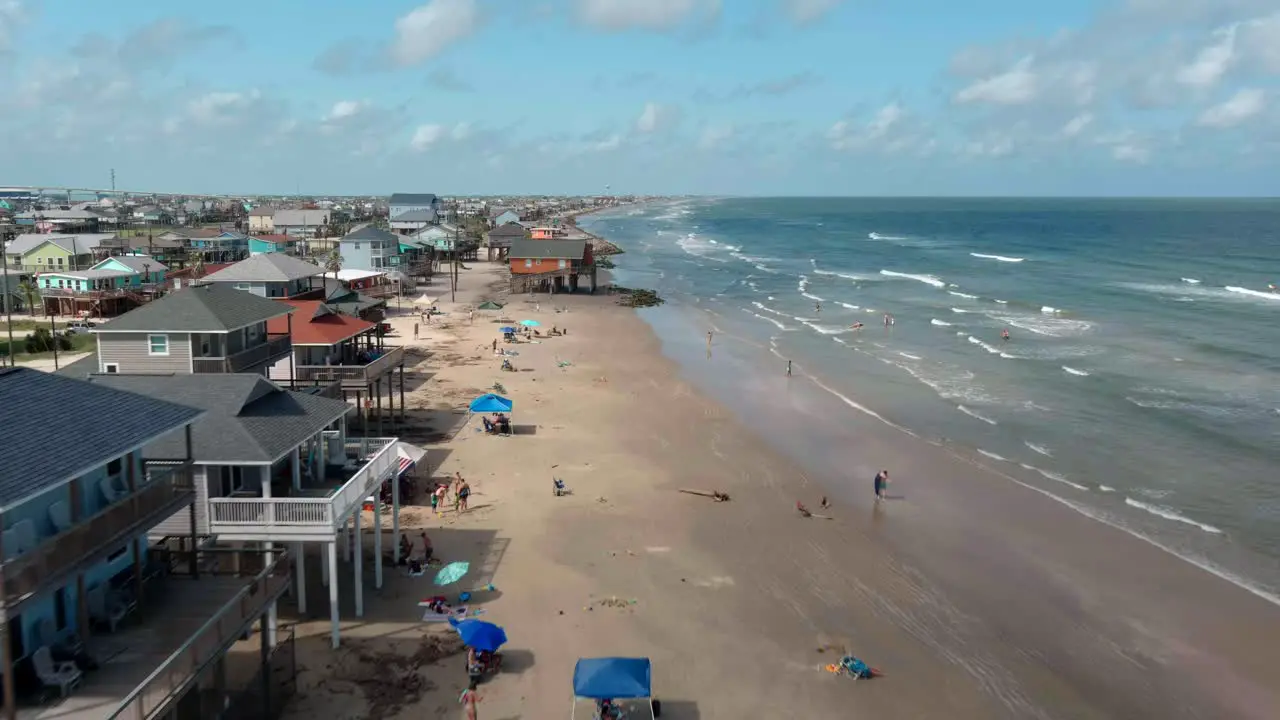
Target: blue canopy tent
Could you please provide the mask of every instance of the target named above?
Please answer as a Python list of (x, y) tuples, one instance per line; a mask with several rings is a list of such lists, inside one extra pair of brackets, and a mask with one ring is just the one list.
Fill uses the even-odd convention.
[(495, 394), (490, 393), (478, 397), (471, 402), (468, 409), (473, 413), (511, 413), (513, 406), (513, 401)]
[(492, 623), (474, 619), (458, 621), (451, 619), (450, 623), (458, 632), (463, 643), (480, 651), (496, 652), (508, 641), (504, 629)]
[(651, 676), (651, 661), (647, 658), (583, 658), (578, 660), (573, 677), (576, 716), (576, 699), (594, 700), (647, 699), (651, 718), (658, 717), (660, 705), (652, 699)]

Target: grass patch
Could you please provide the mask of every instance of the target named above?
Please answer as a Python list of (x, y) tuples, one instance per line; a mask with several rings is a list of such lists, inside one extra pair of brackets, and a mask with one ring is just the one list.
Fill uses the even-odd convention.
[[(76, 333), (71, 336), (72, 349), (66, 350), (58, 350), (60, 356), (95, 351), (97, 344), (97, 336), (89, 333)], [(54, 352), (37, 353), (31, 354), (25, 352), (25, 341), (29, 333), (25, 332), (18, 334), (15, 321), (15, 329), (14, 346), (17, 351), (15, 359), (20, 362), (25, 361), (45, 359), (53, 359)], [(0, 356), (8, 357), (8, 344), (7, 333), (0, 340)]]

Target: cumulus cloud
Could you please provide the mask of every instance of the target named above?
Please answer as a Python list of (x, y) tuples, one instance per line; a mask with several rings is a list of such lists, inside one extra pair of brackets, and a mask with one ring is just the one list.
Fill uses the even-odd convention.
[(340, 122), (351, 118), (360, 113), (368, 105), (368, 101), (346, 100), (342, 100), (335, 103), (323, 119), (327, 122)]
[(1094, 117), (1092, 113), (1086, 112), (1072, 118), (1062, 127), (1061, 134), (1067, 138), (1073, 138), (1080, 135), (1093, 123)]
[(26, 10), (20, 0), (0, 0), (0, 55), (8, 52), (15, 32), (19, 24), (26, 19)]
[(893, 153), (912, 151), (923, 153), (932, 151), (935, 144), (932, 138), (909, 115), (904, 107), (898, 102), (891, 102), (878, 109), (865, 121), (846, 119), (837, 121), (827, 131), (825, 137), (830, 146), (838, 151)]
[(1240, 125), (1262, 113), (1265, 107), (1266, 94), (1263, 90), (1256, 88), (1246, 88), (1240, 90), (1227, 100), (1204, 110), (1197, 119), (1197, 124), (1205, 127), (1218, 128), (1228, 128)]
[(442, 124), (427, 124), (419, 125), (415, 130), (410, 141), (410, 148), (417, 152), (425, 152), (446, 142), (463, 142), (472, 136), (473, 129), (469, 123), (461, 122), (450, 128)]
[(820, 19), (844, 1), (842, 0), (781, 0), (785, 11), (791, 20), (799, 24), (808, 24)]
[(479, 28), (481, 20), (479, 8), (474, 0), (432, 0), (396, 20), (394, 37), (389, 52), (393, 63), (401, 67), (417, 65), (437, 56), (451, 46), (475, 33)]
[(614, 32), (629, 30), (643, 30), (657, 32), (672, 31), (697, 18), (708, 22), (718, 19), (721, 9), (721, 0), (577, 0), (577, 15), (580, 21), (587, 25), (603, 31)]
[(674, 125), (678, 114), (676, 108), (652, 102), (647, 102), (634, 124), (636, 132), (643, 135), (650, 134), (665, 130)]

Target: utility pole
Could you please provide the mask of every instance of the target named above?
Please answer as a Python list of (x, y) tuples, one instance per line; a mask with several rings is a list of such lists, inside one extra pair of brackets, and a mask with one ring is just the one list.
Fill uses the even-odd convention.
[(110, 171), (111, 187), (113, 198), (114, 198), (116, 191), (116, 173), (113, 167)]
[(10, 228), (6, 228), (3, 232), (4, 243), (3, 248), (0, 252), (0, 262), (3, 268), (4, 286), (4, 310), (6, 317), (6, 321), (8, 337), (8, 361), (10, 365), (16, 365), (16, 360), (14, 352), (14, 344), (10, 290), (10, 282), (7, 261), (8, 248), (14, 238), (14, 231)]
[(457, 259), (459, 243), (459, 233), (460, 227), (456, 219), (457, 215), (457, 202), (455, 199), (454, 206), (454, 212), (455, 218), (454, 227), (455, 231), (452, 252), (451, 291), (451, 302), (456, 302), (456, 292), (458, 280), (457, 267)]

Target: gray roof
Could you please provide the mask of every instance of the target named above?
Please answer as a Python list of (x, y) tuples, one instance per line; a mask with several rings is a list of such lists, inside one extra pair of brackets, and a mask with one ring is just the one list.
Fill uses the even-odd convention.
[[(62, 375), (26, 368), (0, 369), (0, 422), (6, 435), (0, 446), (0, 507), (6, 507), (85, 474), (198, 418), (202, 412), (192, 407), (93, 384)], [(185, 457), (185, 445), (180, 445), (168, 458)], [(81, 420), (68, 422), (73, 417)]]
[(93, 248), (97, 247), (102, 240), (114, 237), (114, 234), (40, 234), (24, 234), (16, 236), (11, 243), (6, 246), (6, 254), (13, 255), (24, 255), (47, 241), (70, 253), (77, 254), (90, 254)]
[(328, 224), (331, 214), (330, 210), (310, 209), (303, 210), (295, 209), (282, 209), (275, 211), (273, 218), (273, 225), (277, 228), (295, 226), (303, 226), (318, 227)]
[(348, 233), (341, 238), (341, 242), (354, 241), (394, 241), (398, 243), (402, 236), (396, 234), (389, 231), (378, 228), (370, 224), (366, 224)]
[(515, 259), (569, 259), (580, 260), (584, 257), (586, 241), (578, 240), (524, 240), (522, 241), (513, 241), (508, 257)]
[(436, 212), (429, 210), (412, 210), (390, 217), (390, 222), (433, 222), (436, 218)]
[(437, 195), (428, 193), (393, 193), (389, 200), (388, 205), (392, 206), (415, 205), (429, 205), (437, 202)]
[(41, 276), (48, 276), (65, 277), (89, 280), (98, 279), (104, 279), (122, 277), (133, 277), (134, 271), (127, 271), (108, 269), (96, 269), (74, 270), (67, 269), (62, 271), (49, 271), (38, 273)]
[(509, 222), (488, 231), (488, 235), (502, 237), (516, 237), (525, 238), (529, 236), (528, 230), (523, 226), (516, 222)]
[[(145, 375), (102, 374), (90, 377), (91, 384), (144, 394), (153, 398), (180, 400), (185, 404), (207, 412), (193, 427), (193, 457), (197, 463), (225, 464), (274, 462), (352, 410), (347, 402), (306, 393), (288, 391), (257, 374)], [(147, 446), (144, 456), (170, 457), (177, 439), (166, 438)]]
[(226, 284), (208, 284), (175, 291), (122, 315), (95, 329), (95, 332), (228, 332), (293, 312), (291, 306), (236, 289)]
[(248, 212), (248, 216), (269, 217), (273, 217), (275, 212), (276, 212), (274, 208), (264, 207), (257, 207), (259, 208), (254, 208)]
[(105, 259), (99, 263), (99, 265), (108, 261), (112, 260), (131, 269), (136, 272), (147, 272), (167, 271), (170, 269), (151, 256), (123, 255)]
[(205, 277), (205, 281), (213, 283), (226, 282), (284, 282), (316, 276), (323, 273), (324, 269), (317, 265), (282, 253), (263, 253), (235, 263), (219, 271)]

